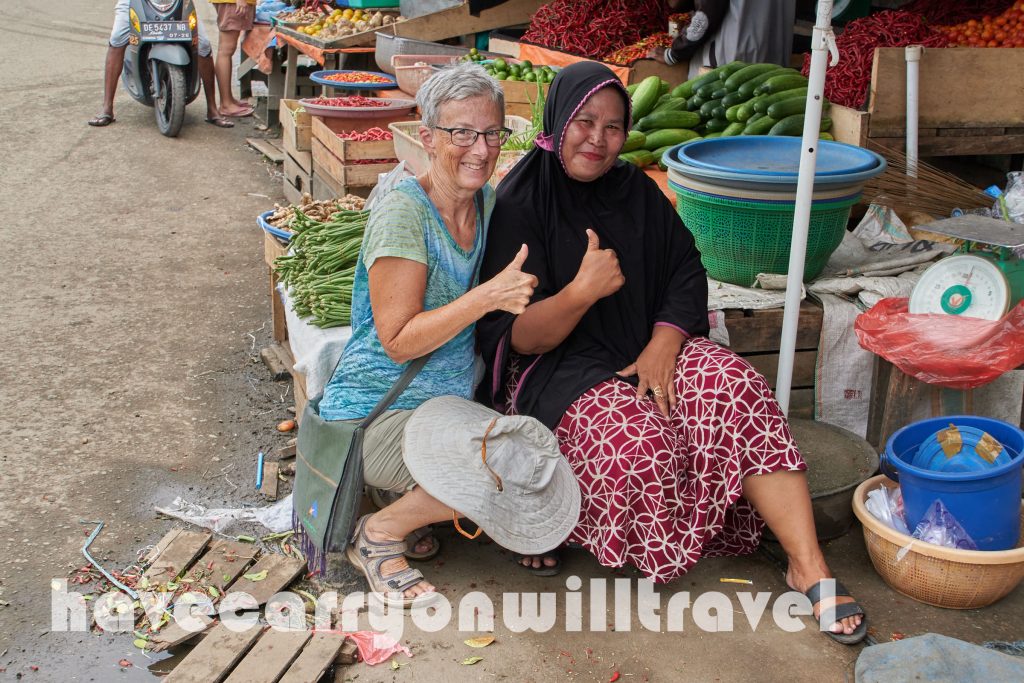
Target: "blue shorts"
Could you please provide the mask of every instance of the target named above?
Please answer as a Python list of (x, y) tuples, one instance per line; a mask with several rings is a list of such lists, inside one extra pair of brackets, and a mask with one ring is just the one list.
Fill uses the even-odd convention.
[[(130, 0), (117, 0), (114, 21), (109, 41), (111, 47), (125, 47), (129, 42), (131, 32), (129, 12)], [(205, 33), (201, 20), (197, 23), (198, 41), (198, 54), (202, 57), (209, 57), (212, 53), (211, 45)]]

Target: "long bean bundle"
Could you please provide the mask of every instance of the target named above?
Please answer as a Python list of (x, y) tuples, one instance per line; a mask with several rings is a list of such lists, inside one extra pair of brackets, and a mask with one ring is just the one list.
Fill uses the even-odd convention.
[(325, 221), (314, 220), (297, 210), (291, 226), (295, 232), (289, 243), (289, 254), (276, 258), (274, 267), (279, 279), (288, 289), (296, 313), (303, 318), (309, 317), (314, 325), (325, 328), (348, 325), (351, 317), (352, 289), (357, 261), (369, 213), (365, 211), (341, 211), (333, 214)]

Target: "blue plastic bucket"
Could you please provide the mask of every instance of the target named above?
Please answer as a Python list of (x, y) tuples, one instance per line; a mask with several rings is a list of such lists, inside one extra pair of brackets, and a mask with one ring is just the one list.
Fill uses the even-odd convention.
[[(881, 459), (882, 472), (900, 483), (907, 526), (913, 531), (935, 499), (940, 499), (976, 543), (979, 550), (1004, 550), (1016, 548), (1020, 533), (1022, 470), (1024, 463), (1024, 431), (1006, 422), (984, 417), (962, 415), (933, 418), (914, 423), (895, 432), (888, 441)], [(910, 465), (923, 443), (949, 424), (974, 427), (988, 433), (1003, 445), (1011, 456), (1010, 463), (981, 472), (935, 472)]]

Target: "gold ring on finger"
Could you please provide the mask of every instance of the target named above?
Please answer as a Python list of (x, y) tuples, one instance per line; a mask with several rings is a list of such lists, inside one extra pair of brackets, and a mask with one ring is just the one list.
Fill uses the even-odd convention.
[(652, 392), (656, 397), (661, 398), (665, 395), (663, 390), (660, 386), (656, 386), (652, 388)]

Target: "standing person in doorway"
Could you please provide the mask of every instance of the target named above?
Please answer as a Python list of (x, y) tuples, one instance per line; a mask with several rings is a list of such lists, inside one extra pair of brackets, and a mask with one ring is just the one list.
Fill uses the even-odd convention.
[[(131, 31), (129, 12), (129, 0), (118, 0), (114, 12), (114, 21), (108, 44), (104, 70), (104, 87), (103, 106), (101, 112), (88, 121), (89, 126), (103, 127), (115, 122), (113, 104), (118, 82), (123, 68), (126, 49), (130, 39)], [(200, 21), (196, 28), (198, 35), (198, 67), (207, 103), (207, 112), (205, 120), (209, 123), (224, 128), (230, 128), (235, 125), (226, 119), (219, 113), (216, 103), (214, 69), (211, 45)]]
[(254, 21), (256, 0), (209, 0), (216, 6), (219, 37), (215, 67), (220, 99), (220, 112), (222, 116), (237, 118), (251, 116), (255, 108), (248, 103), (237, 100), (232, 93), (232, 80), (233, 58), (239, 44), (240, 35), (252, 29)]
[(787, 66), (792, 48), (792, 40), (796, 0), (666, 0), (672, 9), (682, 12), (693, 11), (693, 16), (689, 25), (673, 42), (670, 48), (654, 48), (648, 56), (670, 65), (689, 63), (688, 79), (695, 77), (702, 66), (716, 67), (737, 60), (753, 63), (764, 62)]

